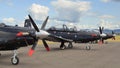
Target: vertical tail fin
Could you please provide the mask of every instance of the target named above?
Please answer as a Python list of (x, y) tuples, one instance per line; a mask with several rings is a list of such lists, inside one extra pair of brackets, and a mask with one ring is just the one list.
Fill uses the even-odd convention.
[(31, 28), (31, 24), (30, 21), (31, 23), (30, 19), (26, 19), (24, 23), (24, 27), (26, 27)]

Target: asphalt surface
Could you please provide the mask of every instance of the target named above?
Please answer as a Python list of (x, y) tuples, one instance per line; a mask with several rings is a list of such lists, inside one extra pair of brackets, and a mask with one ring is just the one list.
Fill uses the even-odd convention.
[(18, 49), (18, 54), (20, 61), (21, 62), (17, 65), (12, 65), (10, 61), (11, 55), (12, 57), (12, 52), (10, 51), (5, 51), (7, 52), (0, 51), (2, 54), (2, 56), (0, 56), (0, 68), (120, 68), (120, 42), (110, 42), (107, 44), (100, 45), (96, 44), (89, 44), (92, 47), (92, 49), (88, 51), (89, 50), (85, 50), (85, 46), (88, 45), (88, 44), (72, 44), (74, 45), (73, 49), (60, 50), (59, 47), (60, 44), (52, 44), (50, 45), (51, 51), (49, 52), (48, 53), (42, 45), (37, 46), (36, 50), (33, 56), (29, 57), (27, 53), (28, 53), (30, 47), (27, 47)]

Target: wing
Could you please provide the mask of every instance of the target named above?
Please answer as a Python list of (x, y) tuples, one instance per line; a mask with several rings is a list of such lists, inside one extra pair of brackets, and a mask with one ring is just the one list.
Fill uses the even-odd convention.
[(64, 38), (60, 36), (53, 35), (49, 35), (46, 39), (45, 37), (46, 40), (57, 42), (62, 42), (60, 41), (68, 42), (72, 42), (74, 40)]

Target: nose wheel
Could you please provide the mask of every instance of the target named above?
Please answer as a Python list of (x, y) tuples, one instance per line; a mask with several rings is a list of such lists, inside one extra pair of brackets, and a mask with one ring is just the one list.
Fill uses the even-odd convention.
[(17, 65), (19, 62), (19, 58), (16, 56), (11, 58), (11, 62), (13, 65)]
[(19, 58), (17, 56), (17, 51), (15, 49), (13, 53), (14, 53), (14, 54), (12, 58), (11, 57), (11, 62), (13, 65), (17, 65), (19, 62)]
[(71, 41), (68, 45), (68, 48), (73, 48), (72, 42)]
[(91, 50), (91, 47), (90, 46), (86, 46), (86, 50)]

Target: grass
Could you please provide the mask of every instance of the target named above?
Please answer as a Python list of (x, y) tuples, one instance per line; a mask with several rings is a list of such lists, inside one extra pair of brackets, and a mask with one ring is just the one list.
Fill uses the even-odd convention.
[[(54, 44), (56, 42), (46, 41), (48, 45), (49, 44)], [(42, 40), (39, 40), (38, 43), (38, 45), (43, 45)]]

